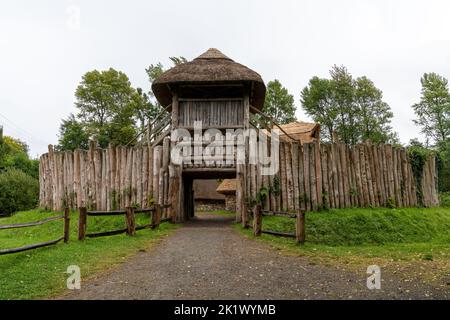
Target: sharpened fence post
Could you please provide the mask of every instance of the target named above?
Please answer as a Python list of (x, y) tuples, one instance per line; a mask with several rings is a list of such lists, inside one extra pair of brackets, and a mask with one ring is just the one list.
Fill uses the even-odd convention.
[(153, 211), (152, 218), (152, 229), (153, 229), (157, 228), (160, 224), (161, 214), (161, 207), (159, 204), (155, 204), (155, 210)]
[(78, 232), (78, 240), (84, 240), (86, 235), (87, 214), (87, 209), (84, 207), (80, 207), (79, 210)]
[(304, 210), (300, 210), (297, 212), (296, 221), (296, 242), (300, 244), (304, 244), (305, 242), (305, 212)]
[(253, 210), (253, 235), (256, 236), (260, 236), (262, 231), (262, 209), (261, 204), (256, 204)]
[(68, 243), (69, 242), (70, 232), (70, 209), (66, 207), (64, 211), (64, 243)]
[(136, 228), (135, 219), (134, 208), (132, 207), (127, 207), (125, 213), (126, 217), (127, 233), (130, 236), (135, 236), (136, 234)]

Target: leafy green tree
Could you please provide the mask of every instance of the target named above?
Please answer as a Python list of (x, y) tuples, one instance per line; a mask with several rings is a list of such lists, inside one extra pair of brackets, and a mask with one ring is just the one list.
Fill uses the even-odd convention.
[(344, 66), (333, 66), (330, 72), (331, 79), (322, 79), (314, 76), (301, 92), (301, 100), (302, 106), (306, 113), (322, 126), (322, 138), (329, 141), (339, 140), (347, 144), (355, 144), (369, 140), (375, 143), (398, 143), (398, 138), (390, 124), (394, 114), (387, 103), (383, 101), (382, 92), (365, 76), (354, 79)]
[(15, 169), (20, 170), (34, 178), (38, 179), (39, 171), (39, 161), (35, 159), (31, 159), (28, 154), (29, 147), (26, 143), (17, 139), (7, 136), (3, 136), (0, 141), (0, 172), (9, 170), (10, 169)]
[(333, 141), (333, 136), (334, 138), (337, 123), (338, 111), (333, 100), (332, 93), (331, 80), (327, 79), (322, 79), (316, 76), (309, 80), (308, 86), (303, 89), (301, 93), (301, 103), (305, 112), (313, 118), (315, 122), (320, 123), (322, 128), (322, 137), (326, 140)]
[(36, 207), (38, 201), (39, 189), (39, 183), (37, 179), (20, 170), (14, 168), (10, 168), (4, 172), (0, 172), (0, 214), (11, 214), (17, 211), (27, 210)]
[[(276, 122), (279, 124), (286, 124), (292, 122), (296, 120), (295, 114), (296, 108), (294, 103), (294, 99), (293, 95), (289, 94), (288, 90), (283, 86), (279, 80), (275, 79), (267, 84), (267, 90), (264, 105), (262, 111), (265, 114), (269, 116)], [(271, 121), (265, 118), (258, 116), (253, 117), (253, 121), (265, 127), (269, 126)]]
[(424, 133), (428, 142), (431, 140), (437, 144), (443, 143), (450, 138), (450, 95), (447, 79), (435, 73), (425, 73), (421, 79), (422, 88), (420, 102), (413, 105), (412, 107), (417, 117), (417, 119), (413, 121), (421, 128), (422, 133)]
[[(99, 71), (95, 70), (87, 73), (83, 76), (82, 81), (76, 90), (75, 96), (77, 100), (75, 104), (78, 110), (77, 117), (83, 124), (87, 134), (91, 137), (99, 141), (100, 146), (105, 147), (110, 143), (117, 144), (125, 144), (132, 138), (135, 133), (133, 119), (133, 111), (131, 102), (134, 91), (128, 78), (124, 73), (111, 69), (104, 71)], [(118, 128), (128, 128), (124, 133), (128, 133), (125, 135), (117, 135), (114, 131)]]
[(57, 148), (59, 150), (70, 150), (72, 151), (78, 148), (83, 149), (87, 149), (89, 144), (89, 137), (82, 123), (77, 120), (72, 113), (66, 120), (63, 120), (61, 126), (60, 125), (59, 142)]
[(382, 143), (387, 142), (394, 143), (398, 143), (398, 138), (391, 125), (391, 121), (393, 118), (393, 113), (387, 103), (383, 101), (383, 96), (382, 91), (377, 88), (371, 80), (364, 76), (356, 79), (355, 84), (355, 102), (359, 111), (357, 117), (360, 137), (359, 138), (360, 141), (370, 140), (374, 143)]

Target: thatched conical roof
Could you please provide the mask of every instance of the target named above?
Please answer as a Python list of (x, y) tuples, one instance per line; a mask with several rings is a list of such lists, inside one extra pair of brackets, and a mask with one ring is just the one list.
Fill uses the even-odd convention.
[(259, 74), (245, 66), (235, 62), (216, 49), (212, 48), (190, 62), (180, 64), (165, 72), (153, 82), (152, 89), (158, 101), (164, 106), (170, 105), (172, 101), (172, 94), (169, 87), (175, 84), (207, 84), (248, 83), (253, 85), (253, 89), (250, 103), (255, 107), (261, 109), (264, 103), (266, 89), (263, 80)]

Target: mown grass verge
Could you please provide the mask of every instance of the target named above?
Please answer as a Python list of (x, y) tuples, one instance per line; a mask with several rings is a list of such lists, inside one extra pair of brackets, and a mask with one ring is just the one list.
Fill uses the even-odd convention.
[[(162, 224), (158, 229), (153, 230), (147, 229), (139, 231), (135, 237), (123, 235), (89, 239), (82, 241), (77, 241), (77, 213), (73, 212), (71, 216), (71, 240), (68, 244), (60, 243), (54, 246), (10, 255), (0, 256), (0, 299), (34, 299), (45, 298), (62, 293), (66, 287), (67, 267), (71, 265), (77, 265), (81, 268), (82, 282), (94, 274), (112, 267), (122, 262), (128, 257), (141, 250), (147, 250), (162, 237), (166, 236), (178, 226), (167, 223)], [(0, 249), (11, 248), (52, 240), (61, 237), (63, 233), (63, 221), (59, 220), (43, 225), (29, 228), (6, 230), (0, 230)], [(88, 217), (88, 232), (98, 232), (125, 228), (124, 216), (113, 216), (111, 217)], [(60, 214), (52, 212), (43, 212), (39, 210), (16, 213), (12, 217), (0, 219), (0, 225), (35, 221)], [(137, 225), (144, 225), (149, 223), (149, 217), (143, 214), (137, 214), (136, 219)]]

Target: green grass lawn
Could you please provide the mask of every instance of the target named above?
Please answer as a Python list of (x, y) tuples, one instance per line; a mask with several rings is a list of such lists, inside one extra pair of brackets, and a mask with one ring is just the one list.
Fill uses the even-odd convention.
[[(410, 267), (415, 263), (422, 268), (429, 269), (419, 273), (434, 278), (438, 272), (442, 277), (450, 276), (450, 208), (427, 208), (390, 209), (378, 208), (376, 209), (345, 209), (306, 213), (306, 244), (302, 246), (296, 244), (294, 239), (278, 237), (264, 234), (258, 239), (269, 243), (276, 248), (291, 254), (308, 256), (314, 261), (333, 264), (338, 263), (357, 269), (374, 263), (385, 266), (392, 266), (397, 268)], [(263, 217), (263, 230), (269, 230), (285, 232), (295, 232), (295, 218), (271, 217)], [(248, 236), (252, 238), (252, 229), (244, 230), (239, 224), (235, 227)]]
[[(89, 239), (82, 241), (77, 241), (77, 223), (78, 215), (74, 211), (71, 215), (71, 240), (68, 244), (60, 243), (54, 246), (8, 255), (0, 256), (0, 299), (28, 299), (45, 298), (56, 295), (64, 291), (67, 277), (66, 270), (69, 265), (78, 265), (81, 269), (82, 281), (98, 272), (105, 270), (124, 261), (128, 257), (141, 250), (147, 250), (162, 237), (178, 226), (167, 223), (162, 224), (158, 229), (152, 230), (148, 229), (137, 231), (137, 236), (133, 237), (122, 235)], [(35, 227), (6, 230), (0, 230), (0, 249), (11, 248), (52, 240), (61, 237), (63, 233), (63, 219)], [(101, 217), (88, 217), (87, 232), (98, 232), (125, 228), (124, 216)], [(35, 221), (60, 214), (35, 210), (26, 212), (20, 212), (11, 217), (0, 219), (0, 225)], [(136, 219), (136, 225), (144, 225), (149, 223), (149, 217), (144, 214), (137, 214)]]

